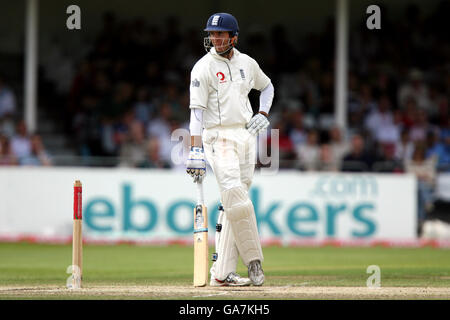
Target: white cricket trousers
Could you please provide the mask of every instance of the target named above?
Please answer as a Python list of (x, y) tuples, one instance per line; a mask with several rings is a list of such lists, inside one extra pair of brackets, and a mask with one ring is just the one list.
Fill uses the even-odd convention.
[[(252, 182), (256, 160), (256, 137), (250, 134), (244, 126), (218, 126), (208, 129), (204, 129), (202, 138), (206, 158), (214, 173), (221, 193), (221, 200), (225, 208), (223, 196), (225, 191), (238, 187), (241, 187), (247, 195)], [(230, 272), (236, 272), (239, 255), (238, 247), (232, 230), (232, 226), (227, 216), (227, 209), (224, 216), (219, 218), (219, 222), (222, 226), (218, 248), (216, 246), (216, 251), (218, 255), (217, 261), (213, 265), (210, 271), (212, 279), (224, 280)], [(256, 229), (256, 234), (251, 235), (259, 248), (258, 256), (261, 261), (263, 260), (259, 237), (256, 226), (256, 218), (252, 207), (251, 219), (250, 223), (254, 225)], [(242, 239), (243, 242), (249, 239)], [(246, 265), (248, 262), (243, 259)], [(216, 231), (216, 237), (219, 235)]]

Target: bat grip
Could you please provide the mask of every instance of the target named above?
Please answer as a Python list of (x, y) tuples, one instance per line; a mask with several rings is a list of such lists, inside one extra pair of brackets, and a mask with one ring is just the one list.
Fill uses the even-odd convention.
[(201, 182), (197, 182), (197, 204), (204, 204), (204, 200), (203, 187), (203, 183)]

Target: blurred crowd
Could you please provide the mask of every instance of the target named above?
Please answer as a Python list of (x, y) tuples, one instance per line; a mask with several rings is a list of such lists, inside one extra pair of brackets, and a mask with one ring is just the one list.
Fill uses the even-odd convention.
[(119, 157), (118, 165), (151, 168), (168, 168), (172, 167), (171, 156), (171, 134), (176, 128), (186, 127), (189, 116), (189, 85), (190, 69), (202, 52), (201, 43), (198, 39), (198, 31), (181, 32), (177, 18), (169, 18), (163, 28), (149, 24), (141, 18), (131, 21), (118, 21), (112, 13), (106, 13), (103, 18), (103, 28), (96, 38), (93, 48), (78, 66), (68, 97), (68, 109), (66, 121), (80, 155), (87, 156)]
[(44, 166), (52, 165), (52, 161), (48, 153), (45, 149), (40, 135), (36, 134), (29, 134), (27, 130), (24, 120), (17, 120), (17, 112), (16, 97), (13, 91), (4, 81), (0, 75), (0, 166), (5, 165)]
[[(280, 164), (282, 168), (305, 170), (336, 171), (415, 172), (426, 184), (432, 185), (437, 172), (450, 170), (450, 136), (449, 113), (450, 81), (450, 48), (448, 40), (449, 21), (445, 14), (450, 12), (449, 1), (443, 1), (427, 16), (415, 4), (408, 5), (402, 15), (391, 20), (388, 8), (381, 7), (383, 15), (381, 30), (368, 30), (364, 21), (350, 29), (347, 129), (343, 130), (334, 124), (334, 85), (335, 21), (330, 17), (320, 33), (311, 33), (301, 38), (290, 37), (291, 32), (281, 25), (273, 26), (269, 32), (262, 32), (255, 28), (241, 31), (238, 48), (256, 59), (275, 85), (275, 97), (270, 116), (271, 129), (279, 129)], [(117, 165), (147, 168), (174, 168), (171, 156), (173, 146), (179, 141), (171, 141), (171, 133), (178, 128), (188, 128), (190, 71), (195, 62), (204, 54), (202, 24), (196, 29), (183, 29), (176, 17), (169, 18), (160, 26), (143, 19), (121, 20), (112, 13), (104, 13), (102, 27), (91, 47), (73, 69), (75, 73), (65, 97), (64, 123), (78, 153), (82, 157), (117, 157)], [(38, 135), (28, 136), (23, 123), (9, 124), (7, 115), (13, 112), (14, 94), (0, 81), (0, 156), (2, 163), (26, 164), (38, 161), (44, 164), (51, 163)], [(258, 106), (258, 95), (252, 91), (250, 98), (255, 111)]]
[[(407, 7), (401, 18), (392, 23), (386, 8), (382, 8), (383, 20), (382, 30), (369, 30), (362, 24), (351, 29), (349, 49), (350, 61), (347, 128), (344, 132), (333, 123), (334, 101), (334, 21), (330, 18), (322, 32), (299, 39), (289, 37), (286, 29), (280, 25), (274, 26), (268, 34), (255, 30), (242, 30), (239, 47), (256, 59), (271, 78), (276, 90), (271, 116), (272, 129), (280, 129), (280, 154), (282, 167), (304, 170), (324, 170), (401, 172), (418, 170), (412, 163), (421, 162), (435, 171), (450, 171), (449, 152), (449, 100), (450, 77), (449, 50), (447, 38), (448, 22), (443, 12), (448, 12), (448, 1), (444, 1), (428, 16), (424, 16), (417, 6), (411, 5)], [(174, 142), (169, 138), (175, 128), (188, 128), (189, 112), (189, 80), (191, 67), (204, 53), (201, 30), (182, 29), (177, 18), (168, 18), (163, 26), (153, 25), (142, 19), (121, 22), (111, 12), (103, 16), (103, 28), (96, 38), (94, 46), (79, 65), (68, 96), (68, 109), (66, 121), (81, 156), (109, 156), (120, 157), (119, 165), (139, 167), (172, 167), (171, 152)], [(251, 100), (255, 111), (258, 104), (257, 94), (252, 93)]]

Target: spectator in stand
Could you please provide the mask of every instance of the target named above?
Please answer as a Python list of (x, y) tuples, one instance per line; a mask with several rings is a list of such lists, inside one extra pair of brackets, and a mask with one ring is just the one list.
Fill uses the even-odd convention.
[(429, 117), (429, 119), (436, 120), (442, 100), (446, 98), (445, 97), (442, 92), (439, 91), (438, 84), (434, 83), (432, 83), (431, 85), (430, 83), (429, 94), (429, 110), (427, 110), (427, 113)]
[(16, 126), (16, 131), (15, 135), (11, 139), (11, 145), (13, 154), (18, 158), (19, 162), (24, 158), (31, 155), (31, 142), (30, 137), (28, 134), (26, 125), (24, 120), (20, 120)]
[[(109, 156), (113, 156), (117, 154), (117, 148), (115, 138), (115, 134), (118, 126), (121, 126), (121, 121), (134, 111), (131, 109), (134, 90), (134, 86), (130, 83), (126, 82), (121, 82), (116, 87), (111, 101), (109, 96), (101, 102), (100, 107), (103, 108), (101, 122), (101, 132), (102, 146), (104, 154)], [(134, 118), (134, 112), (132, 116)]]
[(16, 124), (13, 117), (11, 117), (8, 115), (7, 115), (2, 118), (1, 116), (0, 119), (0, 134), (3, 134), (9, 137), (11, 137), (14, 135), (15, 131)]
[(420, 141), (415, 144), (415, 148), (411, 160), (405, 162), (405, 172), (416, 174), (418, 181), (418, 213), (419, 225), (421, 225), (426, 218), (427, 213), (431, 211), (433, 204), (433, 193), (435, 184), (436, 172), (436, 157), (434, 156), (426, 158), (426, 147), (424, 142)]
[(427, 133), (426, 138), (424, 142), (426, 152), (425, 153), (425, 157), (427, 158), (429, 157), (433, 154), (436, 149), (440, 139), (439, 132), (438, 130), (429, 130)]
[(400, 108), (399, 110), (398, 108), (393, 110), (393, 124), (396, 128), (398, 131), (398, 139), (396, 139), (397, 142), (400, 138), (401, 133), (405, 127), (403, 120), (404, 120), (404, 113)]
[(395, 144), (395, 158), (398, 160), (403, 162), (412, 158), (412, 156), (414, 149), (414, 144), (410, 139), (409, 129), (403, 129), (400, 136), (400, 140)]
[(16, 99), (14, 94), (12, 90), (5, 84), (3, 79), (1, 75), (0, 76), (0, 120), (3, 118), (10, 117), (14, 116), (16, 112)]
[(320, 150), (319, 143), (319, 132), (313, 129), (310, 129), (307, 134), (307, 138), (306, 143), (302, 145), (296, 149), (298, 157), (300, 161), (300, 165), (302, 169), (307, 171), (316, 170), (319, 159), (319, 154)]
[[(447, 128), (443, 128), (441, 132), (440, 137), (436, 142), (431, 148), (427, 150), (427, 157), (435, 157), (437, 160), (437, 170), (444, 172), (450, 172), (450, 130), (448, 130), (449, 126)], [(450, 119), (447, 119), (447, 122), (450, 123)]]
[(398, 95), (398, 103), (400, 107), (406, 107), (406, 102), (409, 97), (413, 97), (417, 103), (418, 107), (423, 110), (427, 113), (431, 113), (430, 107), (431, 107), (427, 85), (424, 83), (423, 74), (420, 70), (416, 69), (411, 69), (409, 76), (409, 82), (403, 85), (399, 88)]
[(403, 172), (403, 162), (399, 160), (395, 157), (395, 144), (384, 144), (380, 146), (381, 152), (381, 157), (373, 165), (373, 171), (377, 172), (392, 173), (399, 173)]
[(122, 144), (126, 142), (129, 138), (132, 126), (137, 121), (141, 122), (144, 125), (140, 120), (136, 118), (134, 109), (128, 109), (122, 116), (120, 120), (116, 122), (109, 136), (111, 138), (107, 140), (112, 144), (112, 150), (119, 149)]
[(149, 93), (146, 87), (140, 87), (137, 91), (137, 101), (134, 105), (135, 118), (145, 125), (147, 125), (149, 121), (153, 116), (154, 110), (154, 106), (150, 101)]
[(372, 87), (367, 83), (363, 83), (360, 87), (359, 98), (359, 104), (361, 109), (364, 113), (368, 113), (376, 108), (376, 103), (374, 98), (373, 97)]
[(405, 128), (409, 129), (414, 125), (415, 117), (415, 116), (417, 112), (417, 105), (416, 100), (412, 97), (408, 97), (406, 100), (405, 106), (399, 109), (402, 110), (402, 124), (403, 128)]
[(144, 126), (140, 122), (135, 120), (131, 125), (129, 135), (120, 147), (120, 161), (119, 166), (136, 167), (140, 165), (146, 158), (147, 141), (145, 138), (144, 130)]
[(397, 93), (397, 85), (393, 79), (393, 78), (388, 72), (384, 71), (379, 71), (376, 77), (376, 81), (373, 88), (373, 95), (379, 97), (386, 94), (391, 102), (396, 101), (397, 97), (396, 95)]
[(13, 92), (4, 82), (0, 74), (0, 132), (10, 137), (14, 134), (14, 129), (15, 125), (14, 121), (14, 117), (17, 111), (16, 108), (16, 100), (15, 96)]
[[(148, 136), (156, 136), (159, 140), (160, 159), (170, 161), (171, 146), (170, 137), (175, 121), (182, 124), (189, 119), (186, 104), (185, 82), (189, 80), (188, 61), (196, 61), (202, 54), (203, 47), (195, 45), (199, 36), (192, 32), (181, 33), (178, 19), (167, 19), (168, 26), (148, 25), (142, 20), (121, 21), (110, 12), (103, 16), (103, 28), (95, 38), (93, 48), (82, 61), (78, 75), (74, 75), (72, 91), (69, 96), (67, 118), (73, 125), (67, 127), (83, 155), (117, 155), (121, 129), (127, 127), (123, 114), (132, 108), (136, 113), (136, 117), (146, 127)], [(370, 133), (363, 142), (368, 150), (374, 150), (372, 143), (379, 145), (384, 158), (389, 158), (392, 144), (395, 144), (395, 158), (410, 159), (411, 143), (401, 132), (409, 132), (413, 141), (425, 140), (432, 123), (442, 128), (449, 117), (448, 100), (450, 93), (450, 77), (445, 66), (446, 56), (447, 22), (445, 15), (448, 1), (440, 3), (428, 16), (417, 6), (406, 10), (405, 19), (400, 18), (394, 23), (387, 17), (384, 23), (392, 26), (375, 38), (371, 32), (362, 32), (360, 28), (350, 30), (350, 37), (356, 40), (350, 48), (348, 119), (349, 129), (341, 135), (346, 136), (369, 129)], [(265, 48), (262, 52), (272, 79), (279, 87), (278, 101), (274, 100), (274, 113), (281, 113), (280, 145), (282, 165), (293, 165), (296, 161), (289, 163), (296, 150), (306, 145), (306, 129), (334, 114), (334, 61), (332, 51), (323, 49), (323, 44), (333, 48), (333, 21), (329, 20), (323, 33), (309, 34), (303, 43), (290, 43), (283, 26), (274, 28), (273, 38), (249, 37), (240, 44), (252, 48)], [(285, 99), (302, 106), (302, 111), (281, 110)], [(342, 152), (331, 142), (322, 148), (325, 156), (330, 148), (336, 161)], [(2, 129), (0, 114), (0, 133), (14, 132)], [(376, 157), (364, 152), (373, 162)], [(156, 106), (152, 112), (148, 112), (150, 105)], [(447, 154), (436, 146), (436, 152)], [(387, 112), (381, 111), (387, 105)]]
[(20, 165), (33, 166), (51, 166), (52, 162), (49, 155), (45, 149), (40, 136), (36, 134), (31, 136), (31, 155), (23, 157), (20, 161)]
[(301, 110), (294, 110), (292, 113), (290, 118), (291, 122), (291, 126), (289, 132), (289, 137), (293, 144), (296, 149), (306, 142), (306, 130), (304, 126), (304, 122), (303, 113)]
[(365, 126), (369, 131), (374, 139), (378, 142), (382, 144), (387, 143), (394, 143), (398, 141), (399, 137), (399, 129), (394, 123), (393, 114), (391, 110), (391, 103), (387, 95), (382, 95), (378, 101), (378, 107), (370, 113), (367, 117), (365, 121)]
[[(295, 164), (295, 157), (296, 159), (295, 149), (294, 145), (290, 137), (287, 132), (287, 128), (286, 123), (282, 120), (277, 120), (271, 129), (278, 130), (279, 135), (279, 139), (278, 143), (280, 163), (280, 168), (293, 168)], [(272, 154), (272, 149), (271, 151), (272, 143), (272, 137), (268, 131), (266, 143), (267, 147), (267, 156)], [(263, 165), (270, 165), (267, 163), (263, 163)]]
[(351, 140), (351, 145), (350, 150), (344, 157), (342, 163), (341, 170), (349, 172), (357, 172), (370, 171), (372, 167), (373, 158), (365, 149), (365, 140), (361, 134), (354, 134)]
[(339, 163), (335, 157), (334, 157), (331, 146), (328, 144), (322, 144), (320, 147), (319, 155), (319, 159), (317, 167), (318, 172), (319, 171), (327, 171), (335, 172), (339, 171), (340, 165), (339, 167)]
[(328, 131), (329, 139), (329, 146), (332, 157), (335, 161), (338, 168), (340, 168), (342, 160), (349, 150), (350, 146), (348, 142), (344, 136), (343, 138), (342, 130), (338, 127), (333, 127)]
[(445, 172), (450, 172), (450, 135), (448, 135), (443, 138), (443, 142), (438, 143), (436, 153), (435, 153), (438, 160), (437, 167), (438, 165), (438, 170)]
[(445, 140), (449, 137), (450, 137), (450, 117), (448, 117), (442, 122), (442, 126), (440, 128), (440, 141), (444, 141)]
[(173, 111), (170, 104), (166, 103), (163, 103), (159, 105), (158, 115), (151, 120), (148, 124), (147, 129), (147, 135), (152, 137), (156, 137), (159, 139), (160, 153), (160, 157), (165, 161), (171, 161), (171, 124), (171, 120), (173, 117)]
[(426, 112), (423, 110), (419, 109), (415, 111), (414, 117), (414, 121), (412, 126), (410, 130), (410, 137), (411, 141), (416, 142), (421, 141), (425, 141), (427, 137), (427, 134), (430, 129), (430, 124), (429, 124)]
[(321, 77), (319, 85), (319, 89), (321, 100), (319, 110), (320, 114), (333, 114), (334, 108), (334, 80), (332, 72), (325, 72)]
[(363, 129), (361, 126), (364, 122), (364, 117), (368, 114), (376, 109), (377, 105), (373, 97), (372, 93), (372, 89), (370, 85), (366, 83), (362, 83), (360, 87), (358, 96), (354, 102), (349, 104), (349, 126), (354, 129), (360, 130)]
[(146, 155), (145, 159), (140, 163), (139, 163), (138, 167), (143, 168), (162, 168), (166, 169), (171, 168), (171, 164), (165, 161), (160, 158), (160, 150), (159, 146), (160, 140), (156, 137), (151, 137), (148, 141), (146, 149), (147, 154)]
[(0, 134), (0, 166), (8, 166), (17, 165), (18, 163), (17, 159), (13, 152), (12, 151), (10, 140), (7, 136), (3, 135)]
[(162, 97), (162, 101), (165, 103), (169, 104), (173, 113), (172, 116), (173, 116), (177, 117), (179, 113), (180, 114), (182, 110), (182, 106), (180, 104), (180, 96), (179, 91), (173, 80), (171, 82), (166, 85), (164, 89), (164, 93)]
[[(438, 105), (438, 109), (435, 124), (442, 128), (442, 130), (445, 130), (450, 131), (449, 121), (450, 117), (450, 113), (449, 100), (450, 94), (449, 97), (443, 96), (440, 101)], [(450, 84), (450, 80), (449, 81), (449, 86)], [(450, 79), (450, 75), (449, 78)]]

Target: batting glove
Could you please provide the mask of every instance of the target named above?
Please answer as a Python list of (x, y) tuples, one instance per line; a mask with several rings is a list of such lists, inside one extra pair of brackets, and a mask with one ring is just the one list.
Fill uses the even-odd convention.
[(267, 117), (260, 113), (259, 113), (254, 116), (251, 119), (246, 126), (247, 130), (253, 135), (257, 135), (260, 131), (267, 129), (270, 123), (269, 122), (267, 118)]
[(206, 174), (206, 164), (205, 159), (204, 152), (203, 148), (199, 147), (191, 147), (191, 150), (189, 154), (188, 159), (186, 163), (186, 168), (187, 166), (186, 172), (194, 178), (194, 182), (202, 182), (202, 181)]

